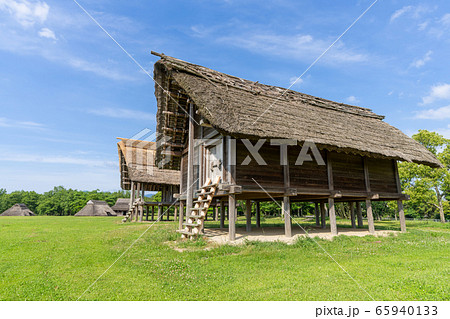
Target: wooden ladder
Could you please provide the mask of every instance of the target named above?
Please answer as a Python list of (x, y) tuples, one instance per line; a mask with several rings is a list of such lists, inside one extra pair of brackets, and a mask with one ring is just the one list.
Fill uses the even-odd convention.
[(126, 214), (122, 221), (124, 223), (131, 219), (131, 216), (136, 207), (141, 203), (141, 198), (137, 198), (133, 203), (129, 210)]
[(187, 221), (182, 225), (186, 227), (181, 230), (176, 230), (181, 234), (181, 238), (188, 238), (192, 239), (198, 236), (203, 227), (206, 216), (210, 205), (216, 192), (220, 180), (220, 176), (217, 176), (213, 183), (211, 183), (211, 179), (208, 178), (206, 182), (197, 192), (199, 192), (198, 198), (194, 202), (194, 207), (189, 209), (190, 214), (187, 217)]

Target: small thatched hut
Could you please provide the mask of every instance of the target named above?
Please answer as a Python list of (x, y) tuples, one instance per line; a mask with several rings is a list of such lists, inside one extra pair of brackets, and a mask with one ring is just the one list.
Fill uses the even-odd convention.
[(35, 216), (35, 214), (24, 204), (15, 204), (10, 208), (2, 213), (0, 216)]
[(128, 198), (118, 198), (114, 206), (110, 207), (119, 215), (125, 215), (126, 213), (129, 209), (130, 199)]
[[(155, 165), (155, 159), (156, 143), (151, 141), (136, 140), (132, 139), (118, 138), (119, 142), (117, 143), (119, 156), (121, 176), (121, 187), (125, 190), (131, 190), (131, 198), (129, 201), (129, 207), (133, 207), (132, 213), (125, 218), (125, 220), (136, 218), (136, 221), (139, 215), (141, 222), (143, 219), (143, 206), (158, 206), (158, 216), (162, 215), (162, 208), (172, 206), (176, 200), (173, 195), (179, 193), (180, 177), (180, 171), (167, 169), (162, 169)], [(144, 203), (145, 191), (161, 191), (161, 203)]]
[(89, 200), (87, 203), (75, 216), (118, 216), (105, 201), (95, 200)]

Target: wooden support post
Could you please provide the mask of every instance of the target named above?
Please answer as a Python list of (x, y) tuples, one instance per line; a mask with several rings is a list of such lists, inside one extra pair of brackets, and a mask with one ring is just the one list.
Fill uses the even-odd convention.
[(326, 228), (326, 224), (325, 203), (321, 202), (320, 205), (321, 221), (321, 228)]
[(220, 203), (220, 228), (224, 228), (225, 214), (225, 205), (224, 201), (221, 200)]
[(261, 227), (260, 222), (260, 203), (258, 200), (256, 203), (256, 227), (259, 228)]
[(140, 207), (140, 212), (139, 221), (142, 222), (143, 222), (144, 210), (144, 203), (145, 195), (144, 184), (140, 184), (142, 185), (141, 195), (142, 205)]
[[(135, 198), (135, 184), (133, 180), (131, 183), (131, 188), (130, 201), (129, 208), (130, 210), (133, 204), (134, 204)], [(130, 219), (128, 220), (132, 221), (133, 219), (134, 209), (132, 212), (131, 210)]]
[(356, 202), (356, 207), (357, 221), (358, 227), (363, 227), (363, 222), (361, 206), (361, 202), (357, 201), (359, 202)]
[(251, 200), (247, 199), (246, 202), (246, 230), (247, 232), (251, 232)]
[(190, 210), (193, 206), (193, 202), (194, 174), (193, 170), (194, 168), (194, 106), (191, 101), (189, 104), (189, 124), (188, 147), (188, 158), (187, 181), (187, 198), (186, 203), (187, 209), (186, 216), (189, 217), (190, 215)]
[(146, 221), (150, 220), (149, 219), (149, 208), (150, 207), (146, 206)]
[(319, 205), (316, 201), (315, 206), (315, 222), (316, 226), (320, 226), (320, 218)]
[(180, 201), (179, 216), (179, 230), (182, 230), (183, 229), (183, 225), (182, 225), (184, 221), (184, 202), (182, 201)]
[(290, 200), (291, 199), (287, 196), (286, 196), (284, 197), (283, 198), (282, 207), (284, 214), (285, 234), (286, 237), (292, 237), (292, 225), (290, 213), (291, 213)]
[(151, 220), (154, 221), (154, 214), (155, 212), (153, 204), (151, 207), (152, 212), (151, 213)]
[(167, 206), (163, 207), (163, 212), (166, 212), (166, 220), (169, 221), (170, 219), (170, 206)]
[(174, 205), (174, 221), (177, 221), (178, 219), (178, 205)]
[[(135, 220), (137, 223), (139, 215), (139, 211), (141, 207), (139, 204), (137, 207), (136, 205), (135, 212)], [(136, 197), (139, 198), (140, 196), (141, 183), (137, 183), (136, 192)]]
[(162, 217), (162, 208), (161, 204), (158, 204), (158, 220), (161, 221)]
[(372, 204), (370, 199), (367, 199), (366, 202), (367, 215), (369, 232), (371, 234), (375, 234), (374, 221), (372, 208)]
[(234, 241), (236, 237), (236, 202), (235, 195), (231, 193), (228, 197), (228, 201), (229, 201), (228, 205), (229, 223), (229, 239), (230, 241)]
[(352, 228), (356, 228), (355, 215), (355, 204), (354, 202), (350, 202), (349, 204), (350, 212), (350, 216)]
[(214, 208), (214, 221), (218, 221), (219, 219), (219, 206), (217, 204), (217, 202)]
[(335, 209), (335, 205), (333, 197), (328, 199), (329, 211), (329, 216), (331, 233), (333, 236), (338, 234), (336, 219)]
[(400, 221), (401, 232), (404, 233), (406, 232), (406, 224), (404, 211), (403, 206), (403, 204), (401, 200), (399, 200), (397, 201), (399, 217)]

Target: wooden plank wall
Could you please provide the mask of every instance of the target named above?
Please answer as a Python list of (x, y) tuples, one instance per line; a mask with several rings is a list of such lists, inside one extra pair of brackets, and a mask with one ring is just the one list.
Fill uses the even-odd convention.
[(364, 169), (363, 164), (363, 159), (362, 157), (350, 154), (331, 152), (327, 154), (329, 155), (331, 160), (333, 169), (333, 174), (334, 188), (337, 190), (360, 191), (364, 191), (365, 189)]
[(367, 158), (367, 163), (369, 171), (370, 185), (372, 192), (380, 192), (397, 193), (397, 188), (395, 172), (394, 167), (394, 161), (390, 160)]
[[(327, 170), (326, 165), (319, 165), (314, 161), (306, 161), (301, 165), (294, 165), (301, 150), (301, 146), (288, 146), (288, 151), (290, 179), (290, 187), (297, 188), (307, 188), (324, 190), (328, 190), (328, 185)], [(326, 151), (320, 151), (322, 158), (326, 161)]]

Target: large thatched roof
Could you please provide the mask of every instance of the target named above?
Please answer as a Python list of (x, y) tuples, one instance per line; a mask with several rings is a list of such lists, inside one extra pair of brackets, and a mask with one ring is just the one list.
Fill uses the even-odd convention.
[(121, 185), (122, 189), (129, 190), (131, 189), (131, 181), (145, 183), (146, 186), (145, 191), (159, 191), (162, 185), (180, 185), (180, 172), (175, 170), (161, 169), (155, 166), (155, 157), (156, 143), (154, 142), (119, 138), (118, 147), (121, 172)]
[(2, 213), (0, 216), (35, 216), (35, 214), (24, 204), (15, 204), (10, 208)]
[(76, 216), (118, 216), (105, 201), (95, 200), (91, 200), (87, 202), (87, 203), (79, 212), (74, 215)]
[[(196, 106), (200, 115), (221, 133), (237, 137), (262, 138), (286, 138), (295, 139), (301, 143), (306, 140), (313, 141), (321, 148), (373, 157), (379, 157), (425, 164), (434, 167), (441, 166), (440, 162), (424, 147), (394, 127), (383, 121), (384, 117), (376, 114), (369, 109), (335, 102), (293, 91), (246, 80), (219, 72), (160, 54), (161, 58), (155, 65), (155, 79), (158, 83), (155, 87), (155, 92), (158, 102), (158, 132), (169, 133), (174, 119), (169, 117), (170, 113), (186, 113), (180, 107), (173, 109), (176, 104), (187, 109), (186, 100), (190, 99)], [(172, 93), (170, 99), (163, 89)], [(175, 104), (174, 97), (178, 99)], [(183, 92), (185, 96), (179, 94)]]

